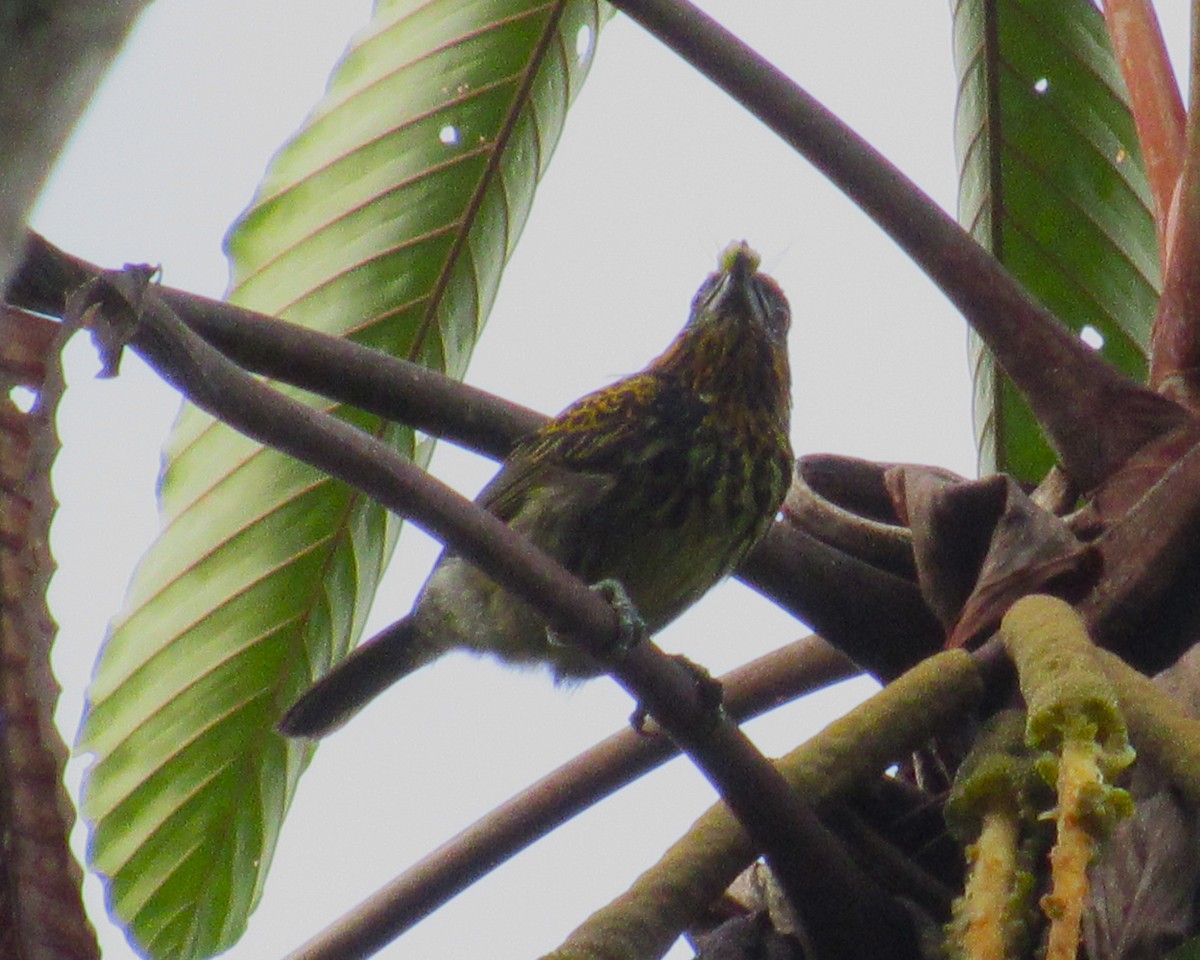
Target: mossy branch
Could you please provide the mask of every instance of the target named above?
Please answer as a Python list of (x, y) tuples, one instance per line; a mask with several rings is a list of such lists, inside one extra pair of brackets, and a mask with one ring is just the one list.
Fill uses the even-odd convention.
[(1026, 738), (1031, 746), (1049, 752), (1038, 762), (1044, 776), (1056, 786), (1059, 802), (1050, 814), (1056, 822), (1057, 840), (1050, 856), (1052, 889), (1042, 900), (1042, 909), (1050, 921), (1046, 953), (1047, 960), (1072, 960), (1078, 951), (1083, 906), (1088, 892), (1087, 870), (1099, 843), (1116, 817), (1129, 812), (1129, 795), (1108, 783), (1134, 759), (1117, 693), (1107, 676), (1080, 615), (1067, 603), (1046, 595), (1033, 595), (1015, 603), (1002, 622), (1001, 637), (1018, 670), (1021, 688), (1027, 705)]
[(951, 955), (968, 960), (1003, 960), (1016, 955), (1012, 948), (1013, 934), (1018, 925), (1014, 921), (1022, 914), (1015, 899), (1018, 883), (1021, 824), (1015, 807), (997, 807), (983, 813), (978, 839), (966, 848), (969, 868), (963, 896), (954, 904), (954, 939), (958, 949)]
[(1032, 746), (1045, 750), (1058, 750), (1064, 742), (1079, 736), (1081, 727), (1094, 728), (1094, 738), (1102, 748), (1106, 774), (1112, 775), (1133, 761), (1117, 694), (1102, 668), (1084, 622), (1068, 603), (1047, 595), (1031, 595), (1016, 602), (1005, 616), (1001, 628), (1001, 638), (1018, 671), (1021, 689), (1027, 706), (1027, 738)]
[(966, 845), (968, 869), (963, 895), (955, 901), (948, 931), (950, 956), (964, 960), (1003, 960), (1017, 955), (1017, 945), (1028, 906), (1026, 895), (1031, 885), (1022, 878), (1020, 866), (1021, 828), (1030, 816), (1027, 788), (1033, 773), (1033, 758), (1025, 743), (1025, 713), (1019, 710), (1005, 710), (993, 717), (959, 770), (946, 807), (946, 819), (952, 833)]
[(1091, 817), (1089, 797), (1105, 789), (1099, 762), (1100, 753), (1094, 740), (1087, 737), (1081, 729), (1080, 736), (1067, 738), (1062, 744), (1058, 764), (1057, 788), (1058, 802), (1055, 812), (1057, 840), (1050, 854), (1052, 888), (1041, 900), (1042, 909), (1050, 921), (1045, 956), (1047, 960), (1075, 960), (1081, 938), (1082, 913), (1089, 889), (1087, 870), (1096, 851), (1097, 839)]
[(1178, 703), (1148, 677), (1135, 669), (1111, 652), (1097, 648), (1095, 653), (1107, 677), (1116, 691), (1133, 740), (1141, 754), (1153, 763), (1193, 806), (1200, 808), (1200, 721), (1186, 716)]
[[(793, 788), (811, 805), (818, 806), (873, 776), (929, 738), (946, 723), (976, 707), (983, 695), (983, 683), (974, 658), (962, 651), (948, 651), (928, 659), (782, 759), (777, 766)], [(676, 844), (622, 896), (593, 915), (544, 960), (643, 960), (661, 955), (704, 907), (713, 902), (758, 853), (725, 805), (716, 805), (704, 814)]]

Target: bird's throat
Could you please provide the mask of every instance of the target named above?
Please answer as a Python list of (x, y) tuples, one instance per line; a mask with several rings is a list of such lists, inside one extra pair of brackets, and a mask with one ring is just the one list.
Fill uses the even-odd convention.
[(658, 366), (663, 373), (678, 380), (689, 391), (705, 399), (711, 406), (715, 417), (722, 420), (740, 420), (747, 416), (757, 419), (765, 417), (781, 421), (785, 432), (790, 408), (790, 372), (786, 344), (776, 342), (753, 324), (736, 322), (704, 324), (685, 332), (660, 359)]

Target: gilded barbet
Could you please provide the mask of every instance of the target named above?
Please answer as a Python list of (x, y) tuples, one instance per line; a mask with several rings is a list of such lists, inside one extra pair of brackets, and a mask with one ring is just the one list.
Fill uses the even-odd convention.
[[(766, 532), (780, 505), (791, 478), (792, 456), (789, 440), (790, 378), (786, 339), (791, 313), (778, 284), (758, 271), (759, 258), (745, 243), (732, 244), (694, 297), (688, 322), (667, 350), (645, 369), (577, 401), (517, 446), (476, 501), (588, 583), (618, 580), (651, 634), (670, 622), (731, 571)], [(515, 664), (548, 663), (557, 680), (593, 677), (600, 667), (574, 645), (551, 636), (538, 613), (449, 550), (439, 560), (409, 616), (355, 650), (300, 697), (283, 718), (279, 729), (291, 736), (319, 737), (333, 730), (393, 682), (454, 648), (490, 653)]]

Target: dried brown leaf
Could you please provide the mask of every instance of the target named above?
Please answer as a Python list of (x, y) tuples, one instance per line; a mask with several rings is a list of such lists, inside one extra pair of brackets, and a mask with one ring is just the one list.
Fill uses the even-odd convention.
[[(94, 933), (83, 909), (80, 891), (82, 873), (69, 848), (67, 839), (76, 815), (61, 780), (68, 751), (52, 721), (60, 689), (51, 673), (49, 655), (55, 627), (45, 603), (45, 589), (54, 565), (48, 550), (49, 524), (55, 508), (48, 473), (58, 447), (53, 418), (63, 385), (58, 360), (61, 325), (35, 315), (0, 307), (0, 717), (0, 846), (4, 851), (4, 869), (0, 871), (0, 956), (39, 960), (88, 960), (99, 955)], [(36, 392), (36, 401), (26, 412), (14, 402), (11, 389), (20, 385)]]
[(919, 579), (926, 601), (951, 632), (947, 646), (970, 646), (994, 629), (1012, 601), (1032, 592), (1053, 592), (1072, 600), (1079, 597), (1093, 584), (1099, 571), (1095, 550), (1080, 541), (1061, 518), (1037, 505), (1011, 478), (995, 476), (976, 481), (956, 479), (939, 470), (915, 467), (896, 468), (890, 482), (911, 525)]

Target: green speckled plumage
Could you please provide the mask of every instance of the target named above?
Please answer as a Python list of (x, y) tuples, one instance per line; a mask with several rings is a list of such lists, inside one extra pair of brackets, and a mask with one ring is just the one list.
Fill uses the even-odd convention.
[[(720, 270), (709, 277), (696, 295), (688, 323), (668, 349), (644, 370), (577, 401), (518, 446), (477, 500), (589, 583), (612, 578), (621, 582), (652, 632), (671, 621), (732, 570), (768, 528), (786, 492), (793, 464), (789, 441), (790, 381), (786, 344), (789, 316), (786, 300), (773, 281), (757, 272), (758, 258), (743, 244), (732, 245), (723, 255)], [(448, 554), (438, 564), (409, 618), (359, 649), (303, 696), (281, 726), (291, 734), (318, 736), (338, 726), (373, 695), (403, 675), (454, 647), (490, 652), (512, 662), (549, 662), (557, 678), (590, 677), (596, 666), (568, 644), (550, 643), (543, 623), (532, 610), (461, 559)]]

